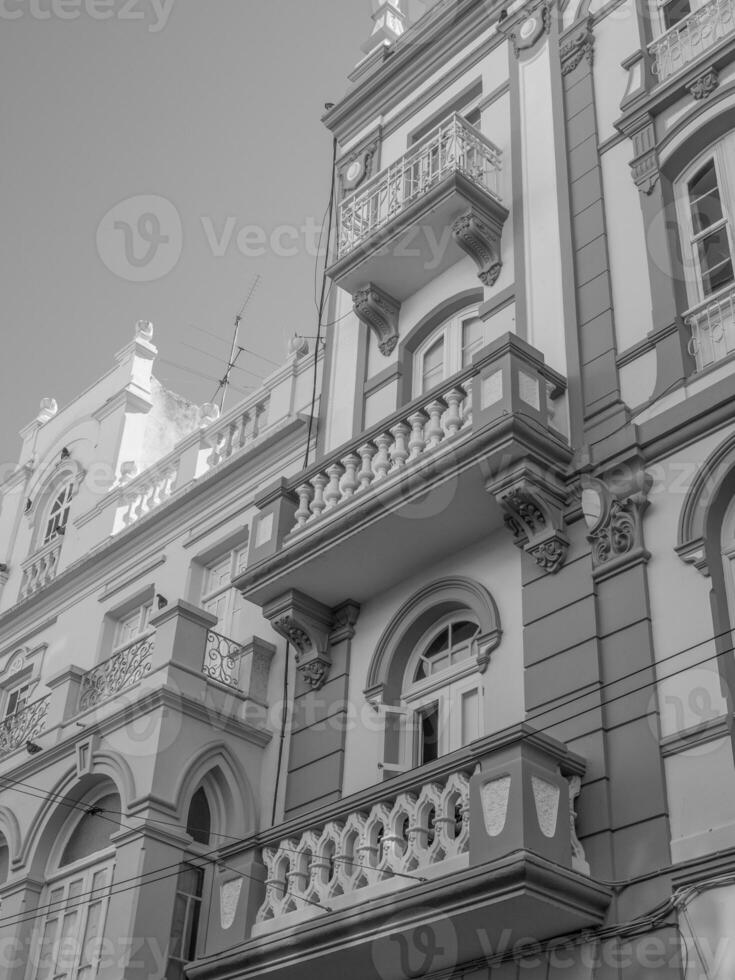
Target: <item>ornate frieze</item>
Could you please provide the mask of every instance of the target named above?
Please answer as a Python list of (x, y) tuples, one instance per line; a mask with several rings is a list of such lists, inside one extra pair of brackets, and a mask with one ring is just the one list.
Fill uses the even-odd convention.
[(714, 67), (710, 67), (686, 87), (695, 100), (699, 101), (707, 99), (719, 85), (719, 77), (718, 72)]
[(500, 238), (502, 227), (493, 227), (480, 217), (474, 209), (470, 209), (455, 220), (452, 226), (452, 235), (463, 251), (473, 259), (478, 269), (478, 277), (485, 286), (495, 285), (503, 266), (500, 257)]
[(585, 58), (590, 65), (593, 61), (594, 47), (594, 35), (589, 17), (581, 27), (563, 39), (560, 45), (560, 54), (561, 70), (563, 75), (570, 74)]
[(354, 292), (353, 299), (354, 310), (360, 321), (364, 323), (372, 330), (376, 337), (379, 349), (384, 356), (390, 356), (398, 341), (398, 317), (401, 304), (384, 291), (371, 282)]
[(647, 474), (641, 473), (636, 487), (627, 486), (612, 490), (603, 481), (589, 477), (582, 478), (582, 503), (585, 519), (590, 530), (588, 538), (592, 545), (592, 564), (596, 574), (609, 570), (617, 569), (622, 565), (642, 558), (646, 560), (649, 556), (644, 547), (642, 529), (642, 517), (649, 504), (647, 496), (652, 480)]
[(561, 568), (566, 558), (569, 542), (564, 530), (563, 508), (566, 502), (566, 496), (560, 488), (534, 475), (520, 477), (511, 483), (500, 488), (486, 487), (495, 496), (503, 511), (505, 525), (513, 533), (515, 544), (531, 556), (544, 571), (553, 574)]

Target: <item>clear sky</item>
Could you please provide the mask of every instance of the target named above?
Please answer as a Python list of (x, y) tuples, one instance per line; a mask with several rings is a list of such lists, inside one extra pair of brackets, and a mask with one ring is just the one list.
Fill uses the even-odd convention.
[[(292, 332), (313, 334), (316, 327), (314, 229), (321, 223), (328, 198), (331, 137), (320, 121), (325, 102), (339, 100), (370, 29), (370, 0), (0, 0), (0, 300), (2, 312), (0, 411), (0, 464), (18, 460), (18, 430), (35, 416), (41, 396), (53, 396), (62, 407), (113, 365), (113, 354), (131, 338), (136, 319), (152, 320), (160, 355), (156, 374), (163, 383), (199, 402), (211, 399), (216, 385), (200, 376), (220, 377), (228, 352), (233, 318), (257, 273), (263, 278), (243, 321), (241, 343), (280, 362)], [(273, 369), (266, 361), (252, 357), (239, 363), (259, 376)], [(238, 386), (257, 383), (257, 378), (238, 371), (232, 377)]]

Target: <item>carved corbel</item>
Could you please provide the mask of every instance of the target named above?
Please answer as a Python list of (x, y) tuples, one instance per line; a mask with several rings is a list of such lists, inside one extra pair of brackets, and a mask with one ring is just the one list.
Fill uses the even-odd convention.
[(562, 75), (570, 74), (585, 58), (591, 64), (593, 60), (594, 48), (594, 35), (592, 29), (591, 19), (587, 18), (583, 25), (577, 31), (572, 33), (563, 39), (560, 45), (560, 58)]
[(330, 634), (332, 623), (332, 612), (328, 607), (293, 589), (265, 606), (263, 612), (275, 631), (285, 638), (294, 647), (297, 668), (311, 688), (317, 690), (326, 682), (331, 664), (330, 649)]
[(366, 324), (373, 332), (377, 339), (379, 349), (384, 356), (390, 356), (398, 341), (398, 317), (401, 303), (372, 283), (368, 284), (354, 292), (353, 299), (354, 310), (360, 321)]
[(317, 690), (324, 686), (328, 678), (331, 665), (331, 646), (353, 636), (360, 609), (359, 603), (349, 600), (332, 609), (297, 590), (292, 590), (265, 606), (263, 612), (275, 631), (285, 638), (294, 648), (297, 668), (310, 688)]
[(651, 194), (660, 176), (658, 152), (657, 153), (655, 128), (652, 121), (631, 135), (634, 151), (634, 158), (630, 163), (631, 172), (636, 185), (641, 192), (647, 195)]
[(453, 237), (462, 250), (474, 260), (478, 269), (478, 277), (485, 286), (495, 285), (503, 266), (500, 257), (500, 241), (502, 224), (489, 223), (472, 208), (454, 220), (452, 227)]
[(522, 476), (501, 487), (486, 487), (492, 492), (502, 509), (506, 526), (514, 534), (514, 543), (532, 557), (545, 572), (555, 574), (565, 562), (569, 545), (564, 529), (563, 509), (566, 503), (566, 495), (560, 488), (535, 476)]
[(706, 100), (718, 86), (719, 82), (719, 77), (717, 69), (710, 67), (686, 87), (696, 101)]
[(582, 506), (585, 519), (589, 529), (588, 539), (592, 545), (593, 574), (599, 575), (613, 571), (638, 560), (647, 560), (650, 556), (644, 547), (642, 528), (642, 517), (649, 504), (648, 497), (653, 478), (643, 472), (637, 486), (632, 488), (628, 486), (612, 489), (601, 480), (586, 475), (582, 480)]

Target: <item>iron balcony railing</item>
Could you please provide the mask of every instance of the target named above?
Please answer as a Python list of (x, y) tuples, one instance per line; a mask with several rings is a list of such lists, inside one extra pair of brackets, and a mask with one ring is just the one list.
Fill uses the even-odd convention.
[(227, 637), (210, 629), (207, 634), (202, 668), (202, 672), (205, 676), (235, 689), (239, 689), (239, 681), (240, 665), (243, 653), (242, 645)]
[(342, 258), (373, 235), (447, 176), (453, 173), (463, 173), (500, 202), (499, 182), (502, 151), (458, 114), (454, 113), (435, 128), (398, 160), (377, 174), (365, 185), (341, 202), (339, 213), (338, 258)]
[(46, 720), (50, 699), (47, 695), (13, 714), (6, 717), (0, 724), (0, 758), (21, 747), (43, 732), (46, 726)]
[(731, 285), (728, 289), (717, 294), (690, 310), (685, 316), (685, 321), (691, 332), (691, 338), (689, 342), (689, 351), (695, 360), (698, 372), (724, 359), (735, 350), (735, 285)]
[(652, 59), (652, 71), (661, 83), (695, 60), (725, 37), (735, 31), (735, 0), (709, 0), (652, 42), (648, 49)]
[(154, 643), (154, 635), (149, 635), (133, 642), (87, 672), (81, 679), (78, 711), (83, 712), (112, 697), (121, 691), (135, 685), (151, 671)]

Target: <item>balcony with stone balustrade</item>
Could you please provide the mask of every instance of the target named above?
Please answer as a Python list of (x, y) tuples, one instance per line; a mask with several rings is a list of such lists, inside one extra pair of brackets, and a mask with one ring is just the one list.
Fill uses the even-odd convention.
[(235, 583), (245, 596), (263, 607), (267, 617), (286, 592), (303, 593), (330, 609), (349, 598), (359, 603), (506, 524), (518, 545), (551, 574), (564, 564), (567, 546), (563, 513), (568, 500), (564, 476), (572, 455), (565, 426), (565, 379), (546, 365), (541, 354), (515, 335), (507, 334), (477, 353), (471, 366), (326, 456), (299, 475), (268, 488), (255, 500), (259, 510), (252, 529), (248, 567)]
[(213, 891), (212, 923), (218, 923), (209, 932), (205, 957), (189, 969), (192, 980), (256, 979), (293, 980), (304, 975), (336, 980), (352, 975), (367, 980), (413, 975), (401, 970), (400, 947), (416, 949), (416, 938), (432, 940), (433, 957), (426, 974), (443, 976), (499, 947), (572, 934), (601, 924), (612, 896), (608, 888), (594, 881), (577, 833), (576, 803), (586, 762), (561, 743), (522, 724), (477, 741), (452, 754), (265, 831), (227, 850), (218, 888)]

